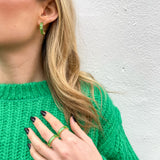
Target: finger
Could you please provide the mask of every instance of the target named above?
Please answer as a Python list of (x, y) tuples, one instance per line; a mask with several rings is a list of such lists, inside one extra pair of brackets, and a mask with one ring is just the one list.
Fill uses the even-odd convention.
[(32, 144), (36, 150), (38, 152), (45, 157), (45, 158), (50, 159), (54, 156), (56, 156), (54, 150), (50, 148), (44, 143), (40, 140), (40, 139), (34, 132), (31, 128), (28, 128), (29, 131), (27, 135), (30, 140)]
[[(41, 113), (45, 119), (49, 122), (52, 127), (56, 132), (57, 133), (58, 132), (60, 128), (64, 126), (57, 118), (50, 113), (46, 111), (44, 111), (42, 112), (41, 110)], [(62, 140), (64, 140), (68, 138), (68, 137), (77, 138), (77, 136), (71, 132), (70, 132), (68, 128), (66, 128), (61, 132), (60, 136)], [(46, 113), (44, 116), (43, 112), (47, 112)]]
[(93, 144), (93, 142), (91, 138), (82, 130), (78, 124), (77, 122), (76, 124), (76, 120), (75, 122), (72, 116), (70, 118), (70, 125), (72, 130), (78, 137), (84, 141), (89, 144)]
[[(35, 118), (33, 123), (35, 127), (36, 127), (43, 139), (47, 142), (48, 142), (50, 138), (54, 135), (38, 117), (32, 117), (31, 120), (34, 118)], [(61, 141), (57, 136), (51, 143), (52, 148), (56, 150), (57, 150), (58, 147), (63, 145)]]
[(41, 155), (35, 150), (34, 146), (30, 143), (31, 144), (30, 153), (34, 160), (48, 160), (46, 158)]

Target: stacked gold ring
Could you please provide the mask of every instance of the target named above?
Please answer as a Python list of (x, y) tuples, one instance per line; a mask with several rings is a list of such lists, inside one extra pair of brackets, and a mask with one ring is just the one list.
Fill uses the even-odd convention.
[(57, 137), (59, 136), (55, 134), (49, 139), (49, 140), (47, 144), (50, 148), (50, 146), (52, 141)]
[(69, 128), (66, 126), (62, 126), (64, 127), (61, 127), (57, 133), (58, 137), (60, 137), (60, 133), (66, 128)]
[(47, 143), (47, 144), (50, 148), (51, 145), (51, 143), (56, 137), (60, 137), (61, 132), (66, 128), (68, 129), (68, 127), (66, 126), (61, 127), (58, 131), (57, 134), (55, 134), (51, 137)]

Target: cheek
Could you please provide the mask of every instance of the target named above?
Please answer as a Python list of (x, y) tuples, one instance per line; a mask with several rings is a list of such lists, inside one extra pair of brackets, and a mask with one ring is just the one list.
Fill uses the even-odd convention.
[(20, 19), (21, 18), (26, 18), (32, 15), (33, 15), (33, 14), (35, 10), (36, 5), (35, 0), (0, 0), (0, 17), (1, 19), (10, 20), (10, 21), (12, 20), (16, 22), (16, 20)]
[(0, 33), (2, 36), (3, 38), (3, 34), (6, 37), (10, 36), (10, 38), (14, 36), (15, 33), (15, 36), (25, 36), (25, 34), (29, 34), (33, 28), (37, 23), (38, 14), (36, 13), (38, 8), (37, 8), (38, 6), (36, 0), (0, 0)]

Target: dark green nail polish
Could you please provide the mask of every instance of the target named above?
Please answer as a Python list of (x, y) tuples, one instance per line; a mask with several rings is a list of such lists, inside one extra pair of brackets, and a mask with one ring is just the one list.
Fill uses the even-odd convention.
[(30, 119), (33, 123), (35, 121), (35, 117), (32, 117), (31, 115)]
[(73, 115), (72, 113), (71, 115), (73, 118), (76, 123), (77, 121)]
[(46, 112), (45, 111), (41, 111), (41, 113), (44, 117), (46, 114)]
[(28, 134), (29, 133), (29, 129), (28, 128), (24, 128), (25, 132)]
[(73, 115), (73, 118), (76, 123), (77, 121)]
[(31, 148), (31, 144), (29, 143), (27, 144), (29, 149)]

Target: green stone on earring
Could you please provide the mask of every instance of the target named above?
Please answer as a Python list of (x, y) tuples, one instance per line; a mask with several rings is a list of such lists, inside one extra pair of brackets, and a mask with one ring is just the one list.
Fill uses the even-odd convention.
[(40, 25), (40, 30), (42, 35), (45, 35), (45, 33), (43, 29), (43, 22), (41, 22)]

